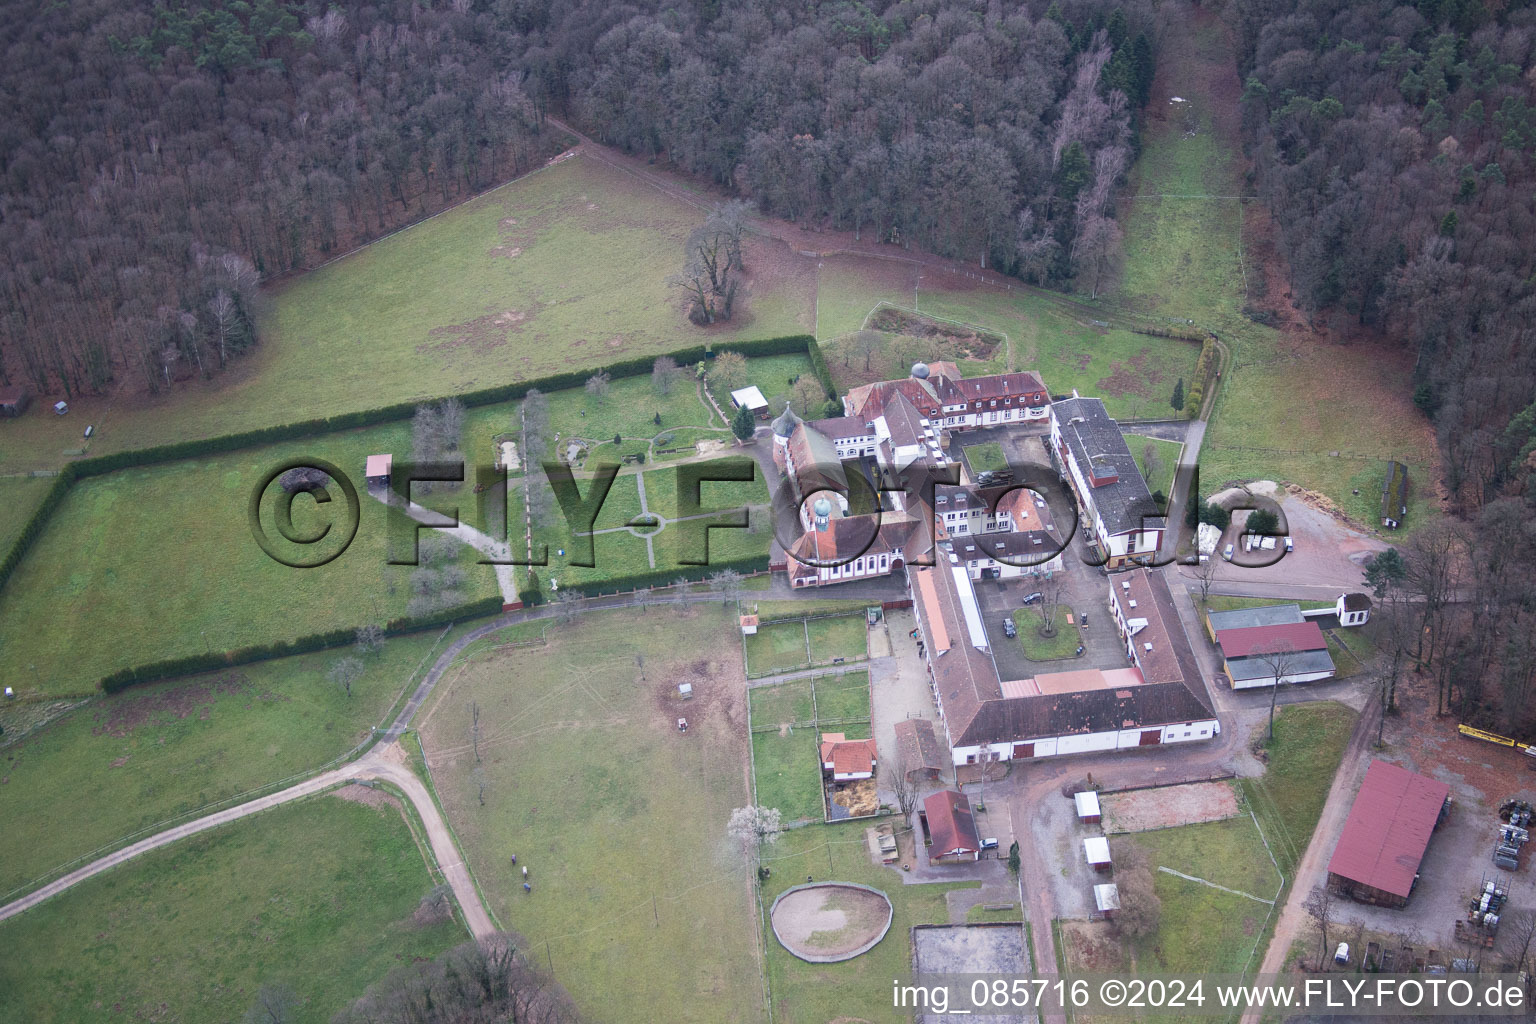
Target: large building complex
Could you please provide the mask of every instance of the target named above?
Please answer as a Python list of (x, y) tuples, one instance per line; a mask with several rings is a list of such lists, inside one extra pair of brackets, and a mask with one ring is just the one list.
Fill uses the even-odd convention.
[[(790, 482), (803, 533), (787, 547), (785, 567), (795, 588), (904, 572), (920, 629), (920, 642), (945, 743), (954, 765), (1131, 748), (1208, 739), (1220, 731), (1208, 694), (1163, 578), (1142, 568), (1110, 578), (1108, 605), (1128, 647), (1125, 667), (1051, 672), (1020, 678), (999, 669), (975, 588), (986, 581), (1063, 571), (1061, 540), (1040, 495), (1021, 487), (975, 485), (946, 454), (949, 431), (1050, 420), (1054, 451), (1059, 441), (1063, 467), (1095, 527), (1093, 541), (1110, 552), (1113, 565), (1157, 548), (1163, 524), (1140, 518), (1152, 501), (1116, 426), (1097, 401), (1073, 398), (1060, 422), (1037, 377), (1024, 372), (962, 381), (951, 364), (918, 365), (910, 378), (856, 388), (844, 401), (845, 416), (806, 423), (787, 411), (774, 422), (775, 460)], [(881, 503), (879, 512), (855, 509), (849, 492), (850, 473), (872, 480), (912, 468), (955, 472), (960, 483), (934, 486), (931, 506), (918, 494), (862, 489)]]

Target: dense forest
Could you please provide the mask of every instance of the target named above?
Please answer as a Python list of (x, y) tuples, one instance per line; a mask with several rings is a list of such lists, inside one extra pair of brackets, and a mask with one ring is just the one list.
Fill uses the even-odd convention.
[(536, 115), (487, 21), (460, 4), (433, 9), (407, 0), (384, 4), (302, 5), (267, 0), (159, 5), (91, 0), (47, 5), (7, 0), (3, 17), (9, 39), (0, 73), (5, 116), (0, 125), (0, 372), (11, 382), (68, 394), (103, 390), (113, 378), (155, 390), (194, 374), (208, 376), (255, 342), (252, 308), (260, 281), (306, 265), (531, 167), (542, 154)]
[(1279, 226), (1298, 304), (1311, 311), (1334, 310), (1383, 329), (1415, 353), (1415, 401), (1436, 423), (1445, 456), (1446, 483), (1463, 507), (1471, 510), (1506, 492), (1536, 497), (1530, 482), (1536, 434), (1536, 149), (1536, 13), (1530, 5), (1458, 0), (1425, 0), (1409, 6), (1385, 0), (1244, 0), (1239, 4), (1245, 77), (1244, 118), (1254, 149), (1258, 179)]
[(1039, 282), (1060, 283), (1113, 255), (1119, 234), (1110, 217), (1114, 188), (1133, 158), (1135, 121), (1154, 74), (1152, 5), (1148, 2), (1017, 4), (935, 0), (853, 3), (696, 5), (686, 13), (652, 2), (658, 13), (641, 13), (633, 6), (593, 1), (568, 10), (529, 51), (527, 89), (537, 102), (564, 109), (598, 138), (633, 153), (661, 158), (752, 199), (765, 211), (810, 226), (841, 228), (983, 264)]
[(487, 0), (341, 2), (258, 0), (50, 4), (3, 0), (9, 31), (0, 88), (8, 115), (0, 129), (0, 382), (71, 394), (121, 386), (156, 389), (215, 372), (257, 341), (253, 308), (262, 281), (312, 264), (534, 166), (559, 134), (541, 130), (544, 113), (558, 113), (602, 140), (708, 178), (773, 214), (964, 258), (1057, 286), (1085, 273), (1097, 281), (1119, 254), (1112, 197), (1135, 152), (1135, 122), (1153, 77), (1151, 0), (1062, 0), (1021, 4), (967, 0), (738, 5)]

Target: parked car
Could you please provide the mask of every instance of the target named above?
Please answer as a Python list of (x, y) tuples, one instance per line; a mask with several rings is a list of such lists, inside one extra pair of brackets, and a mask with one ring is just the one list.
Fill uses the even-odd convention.
[(1287, 536), (1285, 539), (1285, 551), (1290, 554), (1294, 549), (1294, 545), (1293, 538)]
[(1229, 562), (1233, 559), (1234, 547), (1233, 543), (1227, 543), (1223, 551), (1223, 558)]
[(1017, 629), (1012, 619), (1003, 619), (1003, 630), (1006, 637), (1014, 639), (1017, 635)]
[(1034, 592), (1024, 597), (1022, 601), (1023, 605), (1027, 606), (1042, 600), (1044, 594), (1040, 592)]
[(1340, 942), (1336, 950), (1334, 956), (1334, 962), (1338, 964), (1347, 964), (1349, 961), (1350, 948), (1347, 942)]
[(998, 848), (999, 842), (997, 838), (989, 837), (980, 839), (980, 846), (982, 850), (994, 850)]

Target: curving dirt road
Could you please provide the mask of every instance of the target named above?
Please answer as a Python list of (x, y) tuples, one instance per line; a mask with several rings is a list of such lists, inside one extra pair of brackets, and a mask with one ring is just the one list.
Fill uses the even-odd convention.
[(396, 746), (374, 751), (365, 758), (280, 791), (164, 831), (106, 856), (0, 908), (0, 921), (12, 917), (83, 881), (148, 852), (180, 840), (350, 782), (372, 779), (388, 782), (405, 793), (423, 824), (436, 862), (454, 892), (472, 935), (481, 939), (497, 931), (480, 900), (472, 878), (434, 801), (416, 775), (397, 761), (404, 755)]

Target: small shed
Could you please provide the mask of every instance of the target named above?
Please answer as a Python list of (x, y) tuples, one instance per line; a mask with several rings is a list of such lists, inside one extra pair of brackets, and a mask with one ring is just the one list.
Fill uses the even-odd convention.
[(13, 418), (20, 416), (29, 406), (32, 397), (25, 389), (11, 389), (0, 393), (0, 417)]
[(678, 694), (680, 698), (686, 700), (691, 698), (693, 694), (693, 686), (689, 683), (680, 683), (677, 688)]
[(1074, 799), (1077, 816), (1079, 821), (1085, 824), (1099, 824), (1101, 820), (1101, 811), (1098, 792), (1091, 790), (1074, 793)]
[(1115, 912), (1119, 910), (1120, 904), (1117, 884), (1112, 883), (1094, 884), (1093, 890), (1095, 910), (1100, 917), (1111, 918)]
[(747, 408), (757, 420), (767, 420), (769, 413), (769, 404), (758, 387), (754, 385), (739, 389), (731, 392), (731, 401), (733, 406), (739, 408)]
[(894, 730), (902, 767), (908, 778), (923, 777), (936, 780), (944, 768), (951, 764), (950, 758), (939, 744), (932, 721), (919, 718), (899, 721), (895, 725)]
[(753, 635), (757, 633), (759, 622), (759, 617), (754, 614), (740, 616), (740, 627), (743, 635)]
[(369, 455), (366, 460), (365, 471), (365, 477), (368, 486), (377, 486), (381, 487), (389, 485), (392, 468), (392, 453)]
[(1371, 598), (1363, 593), (1355, 592), (1340, 595), (1336, 603), (1335, 610), (1340, 626), (1347, 627), (1364, 625), (1369, 619), (1371, 608)]
[(1406, 465), (1392, 460), (1388, 465), (1382, 493), (1382, 503), (1381, 520), (1383, 526), (1389, 529), (1398, 529), (1406, 515), (1406, 495), (1408, 483), (1408, 471)]
[(1110, 870), (1112, 865), (1107, 837), (1099, 836), (1084, 839), (1085, 856), (1088, 863), (1094, 870), (1102, 872)]
[(65, 415), (70, 410), (67, 402), (61, 400), (54, 403), (53, 408), (54, 412), (58, 415)]

